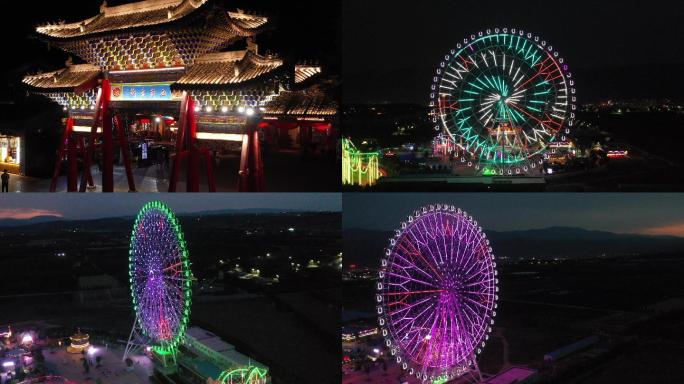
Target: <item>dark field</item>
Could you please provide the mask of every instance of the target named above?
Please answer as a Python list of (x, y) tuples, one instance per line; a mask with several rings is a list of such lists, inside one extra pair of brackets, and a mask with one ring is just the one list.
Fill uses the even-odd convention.
[[(560, 262), (522, 263), (500, 266), (500, 299), (495, 328), (480, 360), (480, 367), (484, 373), (496, 373), (506, 364), (530, 366), (539, 370), (544, 382), (577, 383), (667, 382), (684, 382), (684, 375), (676, 362), (684, 350), (684, 311), (679, 309), (663, 315), (648, 307), (668, 299), (684, 297), (684, 286), (680, 282), (684, 268), (684, 256), (680, 254), (654, 254), (628, 257), (599, 258)], [(344, 287), (343, 309), (374, 312), (373, 282), (347, 282)], [(594, 334), (600, 335), (601, 341), (587, 350), (581, 351), (553, 364), (543, 363), (544, 354)], [(504, 354), (503, 344), (507, 344), (508, 355)]]
[[(242, 352), (269, 366), (274, 383), (338, 383), (340, 379), (330, 375), (339, 373), (339, 254), (341, 250), (340, 213), (270, 213), (266, 214), (231, 214), (179, 216), (186, 237), (195, 281), (190, 323), (211, 330)], [(0, 284), (0, 325), (11, 324), (15, 330), (30, 328), (46, 330), (52, 335), (69, 336), (78, 327), (91, 335), (91, 340), (126, 341), (135, 319), (128, 287), (128, 244), (133, 217), (79, 222), (52, 222), (20, 227), (0, 228), (0, 239), (4, 244), (2, 278)], [(79, 285), (80, 276), (110, 275), (115, 282), (105, 287), (84, 287)], [(244, 279), (235, 274), (237, 263), (244, 270), (259, 269), (261, 279)], [(318, 262), (315, 267), (307, 267), (311, 259)], [(303, 266), (294, 270), (292, 263)]]

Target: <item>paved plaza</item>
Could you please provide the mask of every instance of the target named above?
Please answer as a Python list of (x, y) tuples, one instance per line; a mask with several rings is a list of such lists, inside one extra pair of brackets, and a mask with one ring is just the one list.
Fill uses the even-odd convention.
[[(153, 365), (150, 359), (145, 356), (132, 356), (134, 363), (130, 371), (122, 360), (123, 349), (109, 348), (95, 344), (93, 352), (85, 355), (68, 353), (64, 347), (52, 350), (48, 349), (44, 350), (45, 363), (50, 373), (59, 375), (76, 382), (84, 384), (96, 384), (99, 378), (101, 384), (128, 384), (149, 383), (149, 377), (153, 372)], [(82, 360), (85, 356), (92, 362), (89, 372), (85, 372)], [(101, 355), (101, 367), (96, 367), (96, 357)]]

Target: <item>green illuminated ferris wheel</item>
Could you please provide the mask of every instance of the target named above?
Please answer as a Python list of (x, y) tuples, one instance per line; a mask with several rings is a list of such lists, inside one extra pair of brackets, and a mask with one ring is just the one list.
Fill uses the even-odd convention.
[(431, 89), (431, 115), (434, 126), (444, 140), (448, 140), (450, 151), (462, 161), (480, 170), (488, 169), (499, 174), (524, 174), (539, 168), (548, 152), (550, 143), (565, 141), (575, 118), (576, 102), (574, 81), (567, 65), (552, 45), (536, 36), (518, 29), (497, 28), (471, 35), (460, 42), (444, 58), (436, 72)]

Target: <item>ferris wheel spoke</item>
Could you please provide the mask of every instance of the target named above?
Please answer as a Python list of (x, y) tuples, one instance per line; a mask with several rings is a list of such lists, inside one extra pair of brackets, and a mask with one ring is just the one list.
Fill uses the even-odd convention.
[[(419, 343), (419, 348), (417, 352), (417, 356), (423, 355), (424, 360), (429, 349), (431, 349), (431, 346), (438, 342), (432, 339), (435, 335), (434, 328), (435, 330), (435, 325), (440, 318), (435, 314), (439, 312), (440, 306), (439, 302), (432, 315), (428, 320), (432, 320), (429, 328), (425, 328), (429, 331), (423, 337), (423, 341)], [(430, 365), (432, 361), (431, 355), (427, 357), (426, 365)]]
[(433, 278), (436, 276), (431, 275), (421, 268), (415, 263), (411, 261), (404, 257), (405, 253), (408, 257), (416, 256), (421, 260), (422, 260), (425, 265), (429, 267), (426, 263), (428, 262), (423, 258), (422, 258), (419, 250), (410, 251), (403, 246), (400, 242), (396, 248), (403, 253), (395, 252), (394, 255), (400, 258), (404, 262), (406, 267), (415, 269), (428, 278)]
[(131, 244), (131, 257), (129, 264), (132, 281), (132, 290), (137, 311), (137, 316), (144, 333), (148, 336), (153, 344), (166, 348), (175, 345), (180, 331), (179, 327), (187, 313), (186, 291), (187, 293), (186, 260), (187, 254), (183, 247), (182, 236), (179, 232), (179, 227), (173, 214), (161, 203), (156, 202), (145, 205), (136, 219)]
[(464, 302), (467, 302), (472, 304), (485, 310), (489, 310), (490, 309), (486, 306), (470, 298), (466, 298), (468, 297), (464, 298)]
[(417, 316), (409, 317), (404, 316), (403, 318), (399, 320), (398, 319), (398, 323), (402, 323), (402, 319), (405, 322), (404, 326), (400, 329), (398, 329), (398, 332), (402, 332), (408, 327), (414, 327), (419, 320), (423, 317), (425, 317), (425, 319), (419, 327), (414, 330), (419, 333), (424, 327), (425, 324), (430, 320), (430, 316), (423, 316), (424, 314), (429, 313), (430, 309), (434, 308), (434, 303), (429, 303), (424, 310), (420, 312)]
[(442, 278), (441, 274), (436, 270), (433, 263), (428, 262), (423, 255), (423, 253), (412, 244), (411, 243), (406, 241), (405, 244), (410, 248), (409, 250), (409, 254), (415, 256), (420, 260), (434, 273), (434, 277), (438, 279), (439, 280), (443, 279)]
[(406, 303), (402, 301), (389, 302), (387, 307), (394, 305), (402, 305), (401, 309), (388, 313), (389, 316), (394, 316), (401, 313), (409, 312), (413, 309), (431, 301), (431, 298), (427, 298), (420, 301), (412, 303)]
[[(392, 340), (396, 353), (418, 372), (427, 376), (436, 376), (467, 366), (478, 345), (484, 337), (490, 317), (495, 283), (493, 261), (484, 233), (465, 213), (450, 211), (441, 207), (425, 213), (410, 223), (399, 233), (398, 242), (394, 249), (394, 255), (388, 258), (389, 265), (383, 268), (380, 306), (384, 309), (388, 341)], [(503, 55), (496, 58), (499, 70), (503, 65)], [(422, 272), (409, 266), (408, 260), (420, 266)], [(501, 83), (494, 78), (489, 79), (492, 84), (501, 87)], [(490, 55), (490, 66), (493, 70), (493, 59)]]
[(438, 288), (438, 286), (432, 283), (428, 283), (428, 282), (404, 275), (395, 273), (388, 270), (387, 275), (400, 278), (404, 280), (419, 283), (424, 285), (425, 286), (429, 287)]

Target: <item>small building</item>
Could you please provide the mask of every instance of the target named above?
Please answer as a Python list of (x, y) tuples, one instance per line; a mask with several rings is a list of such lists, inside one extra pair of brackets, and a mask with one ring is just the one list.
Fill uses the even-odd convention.
[(377, 326), (362, 326), (348, 326), (342, 328), (342, 338), (343, 342), (349, 342), (379, 334), (379, 330)]
[(270, 384), (270, 377), (267, 366), (236, 350), (235, 346), (226, 342), (211, 332), (197, 326), (188, 328), (177, 359), (179, 384), (196, 384), (213, 383), (230, 384), (234, 383), (257, 384)]
[(544, 362), (553, 362), (563, 358), (587, 348), (599, 342), (599, 336), (593, 335), (555, 350), (544, 355)]
[(23, 174), (24, 172), (23, 167), (24, 141), (22, 136), (0, 133), (0, 171), (7, 169), (9, 173), (16, 174)]

